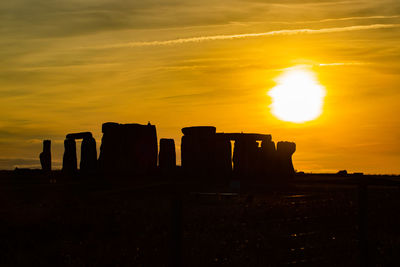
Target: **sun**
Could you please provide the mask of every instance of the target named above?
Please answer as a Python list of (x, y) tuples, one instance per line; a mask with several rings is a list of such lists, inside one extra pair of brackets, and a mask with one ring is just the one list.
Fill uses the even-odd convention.
[(282, 75), (277, 78), (277, 85), (270, 90), (268, 94), (272, 99), (272, 104), (270, 105), (271, 111), (278, 119), (285, 121), (297, 123), (301, 123), (313, 120), (317, 118), (321, 115), (323, 108), (323, 103), (326, 92), (324, 87), (319, 83), (314, 73), (309, 68), (302, 66), (295, 67), (289, 68), (288, 67)]

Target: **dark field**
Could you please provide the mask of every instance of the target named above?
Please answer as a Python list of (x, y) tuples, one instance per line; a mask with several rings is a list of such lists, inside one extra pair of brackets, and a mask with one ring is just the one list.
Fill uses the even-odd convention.
[(288, 185), (244, 185), (238, 194), (217, 194), (230, 192), (228, 187), (200, 187), (193, 184), (179, 183), (179, 186), (154, 180), (151, 184), (130, 182), (126, 180), (77, 179), (73, 180), (58, 178), (56, 183), (50, 183), (49, 179), (39, 174), (16, 174), (12, 172), (3, 172), (0, 181), (0, 236), (0, 266), (167, 266), (177, 249), (170, 240), (176, 240), (173, 230), (177, 222), (173, 214), (182, 202), (182, 266), (356, 266), (360, 264), (360, 238), (368, 240), (368, 252), (367, 261), (370, 266), (400, 266), (400, 190), (397, 184), (398, 177), (390, 177), (390, 182), (381, 182), (381, 178), (375, 176), (367, 190), (368, 201), (360, 204), (367, 209), (366, 232), (360, 236), (359, 230), (359, 188), (350, 177), (307, 175), (297, 177)]

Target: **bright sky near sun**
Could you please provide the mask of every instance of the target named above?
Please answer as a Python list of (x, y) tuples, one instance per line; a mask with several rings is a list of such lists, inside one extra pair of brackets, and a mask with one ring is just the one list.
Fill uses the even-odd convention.
[(180, 130), (184, 126), (211, 125), (224, 132), (255, 132), (272, 134), (274, 142), (282, 140), (297, 142), (297, 150), (293, 157), (296, 170), (319, 172), (335, 172), (341, 169), (371, 173), (400, 173), (400, 44), (400, 0), (369, 1), (301, 0), (270, 1), (224, 0), (219, 1), (165, 0), (131, 1), (119, 0), (15, 0), (0, 2), (0, 60), (0, 169), (18, 167), (38, 167), (42, 139), (52, 139), (53, 165), (60, 167), (65, 134), (80, 131), (92, 131), (99, 145), (101, 140), (101, 124), (106, 121), (145, 123), (149, 121), (157, 126), (158, 138), (175, 138), (179, 160)]
[(299, 123), (302, 123), (313, 120), (319, 117), (323, 110), (323, 102), (325, 94), (325, 90), (318, 82), (313, 73), (309, 71), (303, 66), (296, 66), (286, 70), (282, 75), (277, 78), (277, 85), (270, 90), (267, 94), (272, 97), (271, 111), (275, 116), (284, 121)]

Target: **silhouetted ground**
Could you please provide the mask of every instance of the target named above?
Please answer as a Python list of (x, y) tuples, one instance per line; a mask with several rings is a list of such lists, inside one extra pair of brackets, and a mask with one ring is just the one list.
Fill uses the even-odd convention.
[[(183, 239), (182, 260), (184, 266), (353, 266), (359, 264), (358, 221), (358, 196), (357, 177), (341, 177), (329, 175), (305, 175), (296, 177), (290, 186), (276, 185), (245, 185), (238, 194), (213, 194), (217, 192), (229, 192), (229, 187), (205, 186), (201, 187), (188, 183), (170, 184), (151, 177), (134, 181), (127, 179), (103, 179), (99, 177), (71, 179), (62, 178), (58, 172), (53, 173), (53, 177), (57, 177), (57, 183), (50, 183), (48, 178), (38, 172), (0, 172), (0, 266), (167, 266), (170, 252), (171, 199), (178, 196), (183, 202)], [(368, 186), (368, 223), (369, 259), (371, 266), (400, 266), (400, 236), (400, 203), (398, 177), (364, 177), (375, 186)]]

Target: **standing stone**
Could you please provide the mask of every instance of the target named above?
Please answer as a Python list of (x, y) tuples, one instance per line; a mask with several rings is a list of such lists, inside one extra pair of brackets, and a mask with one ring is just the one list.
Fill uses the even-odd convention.
[(294, 175), (295, 171), (293, 165), (292, 159), (292, 155), (296, 150), (296, 144), (292, 142), (282, 142), (282, 141), (277, 143), (277, 165), (279, 169), (279, 173), (283, 175)]
[(216, 136), (216, 140), (215, 145), (216, 143), (215, 154), (215, 170), (218, 175), (227, 176), (231, 175), (232, 169), (232, 147), (230, 139), (226, 137), (227, 136), (223, 133), (217, 133)]
[(51, 171), (51, 140), (44, 140), (43, 143), (43, 152), (40, 153), (40, 160), (42, 168), (43, 171), (47, 172)]
[(123, 134), (122, 127), (117, 123), (109, 122), (102, 125), (102, 132), (103, 134), (100, 149), (100, 153), (98, 161), (99, 163), (99, 167), (102, 172), (115, 172), (122, 171), (122, 162), (121, 158), (122, 156)]
[(235, 175), (239, 176), (243, 176), (247, 174), (246, 172), (248, 168), (248, 163), (247, 152), (248, 146), (247, 148), (246, 140), (243, 138), (237, 138), (235, 141), (234, 145), (233, 164), (233, 168)]
[(258, 143), (254, 137), (254, 136), (246, 134), (241, 134), (235, 141), (234, 153), (233, 158), (235, 175), (244, 176), (250, 176), (255, 174), (257, 170), (257, 166), (259, 151)]
[(64, 143), (65, 147), (63, 162), (63, 170), (73, 173), (73, 172), (77, 171), (76, 146), (76, 139), (83, 139), (81, 145), (81, 152), (80, 171), (83, 173), (94, 173), (97, 168), (97, 157), (96, 142), (93, 137), (91, 132), (81, 132), (77, 133), (71, 133), (66, 135), (66, 139)]
[(276, 157), (277, 159), (275, 144), (273, 141), (269, 140), (263, 140), (261, 146), (261, 169), (262, 173), (269, 176), (274, 174), (277, 172), (276, 167), (277, 162), (276, 161)]
[(247, 169), (246, 171), (247, 175), (252, 176), (259, 174), (260, 164), (259, 165), (260, 160), (260, 156), (261, 148), (259, 147), (259, 143), (256, 139), (248, 137), (246, 141), (247, 149)]
[(95, 139), (91, 136), (89, 137), (84, 137), (81, 146), (81, 155), (80, 168), (81, 172), (88, 173), (92, 173), (96, 172), (97, 166), (97, 154), (96, 143)]
[(155, 170), (157, 166), (158, 149), (156, 127), (150, 123), (146, 125), (134, 124), (121, 124), (109, 122), (103, 124), (102, 129), (103, 134), (101, 148), (100, 146), (99, 165), (102, 172), (109, 173), (117, 172), (123, 173), (148, 174)]
[(182, 129), (182, 133), (185, 135), (182, 138), (181, 146), (182, 168), (188, 173), (195, 175), (207, 175), (215, 173), (215, 153), (216, 145), (215, 147), (216, 137), (216, 128), (208, 126), (200, 126), (196, 127), (187, 127)]
[(77, 170), (77, 164), (76, 147), (76, 143), (74, 139), (68, 138), (64, 140), (64, 149), (63, 162), (63, 166), (62, 170), (67, 173), (74, 174)]
[(164, 139), (160, 139), (160, 143), (159, 162), (159, 166), (162, 171), (167, 172), (173, 171), (176, 167), (176, 155), (174, 139), (166, 139), (162, 138)]

